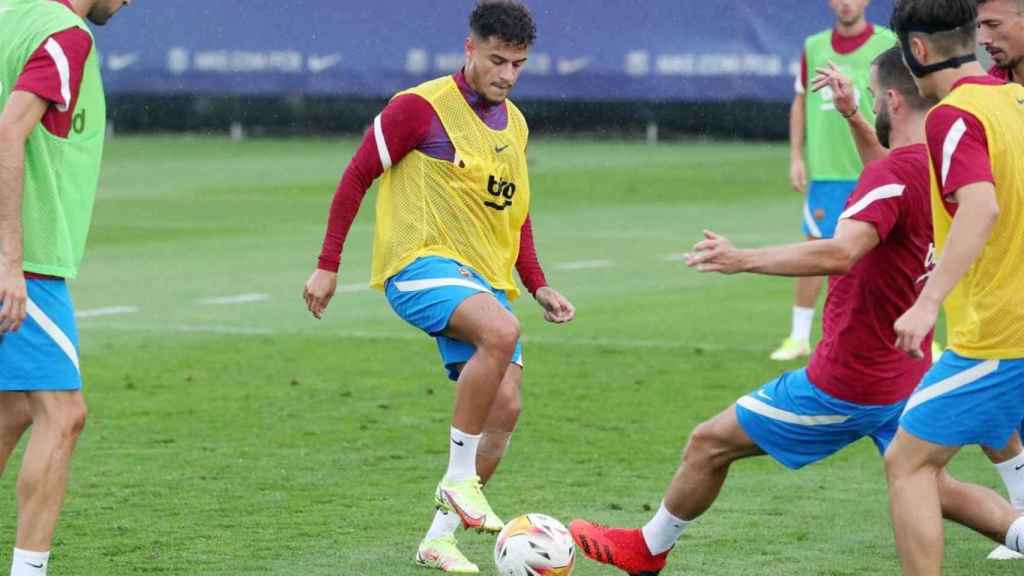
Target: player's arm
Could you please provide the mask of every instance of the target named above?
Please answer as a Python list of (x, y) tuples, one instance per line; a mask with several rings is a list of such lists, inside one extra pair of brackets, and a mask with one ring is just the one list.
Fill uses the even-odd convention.
[(806, 137), (806, 111), (805, 97), (807, 82), (807, 67), (806, 54), (803, 54), (801, 62), (801, 70), (795, 79), (794, 92), (794, 97), (790, 112), (789, 132), (790, 154), (790, 182), (795, 190), (802, 193), (806, 192), (807, 184), (807, 176), (803, 153)]
[(23, 91), (13, 91), (0, 115), (0, 304), (0, 334), (18, 329), (25, 316), (27, 295), (23, 271), (23, 245), (21, 216), (25, 165), (25, 144), (30, 134), (40, 122), (50, 103), (35, 94)]
[(926, 123), (929, 151), (942, 179), (942, 193), (945, 201), (955, 203), (956, 210), (942, 255), (915, 303), (895, 324), (897, 339), (896, 346), (915, 357), (923, 356), (920, 346), (927, 333), (933, 328), (942, 303), (982, 253), (991, 235), (999, 216), (999, 206), (988, 151), (987, 137), (981, 123), (971, 115), (944, 105), (930, 114)]
[(375, 180), (387, 169), (397, 163), (422, 142), (428, 132), (434, 112), (430, 104), (420, 97), (412, 94), (397, 97), (388, 104), (367, 130), (360, 145), (343, 174), (332, 201), (326, 230), (316, 268), (304, 287), (303, 296), (309, 310), (316, 318), (320, 318), (335, 293), (343, 246), (367, 191)]
[(839, 68), (829, 61), (829, 66), (825, 68), (817, 68), (815, 77), (812, 82), (812, 90), (816, 92), (827, 87), (833, 92), (833, 102), (837, 112), (847, 120), (850, 130), (863, 164), (866, 165), (887, 155), (888, 149), (881, 145), (878, 139), (875, 127), (860, 114), (856, 91), (851, 80), (840, 72)]
[(544, 316), (547, 321), (557, 323), (563, 323), (571, 321), (575, 315), (575, 309), (571, 302), (557, 291), (549, 286), (538, 259), (533, 235), (531, 219), (528, 215), (520, 231), (520, 250), (516, 264), (516, 269), (524, 285), (544, 310)]
[(835, 236), (831, 239), (750, 249), (738, 249), (725, 237), (710, 231), (704, 231), (704, 239), (695, 245), (691, 254), (687, 255), (687, 265), (701, 272), (717, 272), (725, 274), (744, 272), (782, 276), (806, 276), (839, 275), (847, 273), (861, 258), (878, 244), (880, 239), (874, 224), (851, 219), (844, 219), (839, 222)]

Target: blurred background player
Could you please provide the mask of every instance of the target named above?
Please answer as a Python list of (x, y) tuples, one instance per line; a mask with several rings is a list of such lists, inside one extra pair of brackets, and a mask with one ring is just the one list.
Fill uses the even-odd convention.
[[(890, 31), (867, 21), (865, 13), (869, 0), (828, 0), (836, 16), (834, 27), (810, 37), (805, 41), (800, 74), (797, 78), (790, 122), (790, 180), (795, 190), (806, 195), (803, 211), (803, 233), (810, 241), (832, 237), (839, 217), (862, 169), (862, 165), (843, 119), (835, 114), (830, 91), (808, 92), (809, 72), (832, 62), (853, 80), (859, 107), (863, 110), (868, 122), (873, 122), (873, 104), (868, 91), (868, 72), (870, 64), (880, 53), (894, 45), (896, 40)], [(811, 350), (810, 339), (816, 303), (823, 281), (823, 277), (800, 277), (796, 281), (791, 333), (771, 355), (771, 359), (783, 361), (809, 355)]]
[(106, 121), (105, 100), (93, 38), (84, 18), (101, 26), (129, 0), (0, 0), (0, 247), (0, 474), (23, 433), (32, 427), (17, 483), (17, 531), (11, 570), (12, 576), (46, 575), (53, 535), (64, 498), (72, 454), (86, 418), (78, 356), (78, 340), (73, 308), (66, 280), (76, 276), (84, 251), (100, 169)]
[(435, 338), (450, 378), (458, 381), (449, 444), (449, 466), (435, 493), (438, 511), (414, 558), (419, 564), (449, 572), (476, 573), (479, 569), (457, 549), (454, 531), (460, 524), (491, 533), (504, 527), (481, 491), (503, 456), (519, 415), (523, 359), (519, 341), (520, 328), (509, 304), (519, 293), (511, 273), (514, 267), (551, 322), (569, 322), (575, 314), (572, 304), (548, 286), (536, 255), (529, 216), (530, 190), (526, 159), (528, 129), (524, 117), (507, 97), (519, 77), (535, 37), (535, 25), (527, 9), (515, 1), (480, 1), (470, 17), (471, 33), (465, 44), (466, 59), (464, 69), (398, 94), (380, 114), (345, 172), (334, 199), (318, 267), (305, 286), (304, 297), (311, 312), (320, 319), (335, 291), (342, 244), (365, 194), (375, 178), (384, 175), (378, 199), (371, 285), (384, 291), (397, 315)]
[[(633, 574), (655, 575), (664, 567), (667, 555), (685, 529), (713, 505), (725, 481), (732, 461), (766, 453), (788, 468), (797, 469), (827, 457), (861, 438), (870, 437), (883, 455), (896, 430), (905, 402), (930, 364), (927, 358), (912, 359), (896, 348), (892, 324), (903, 306), (913, 301), (931, 265), (931, 230), (928, 165), (924, 119), (934, 100), (920, 97), (896, 47), (881, 54), (871, 72), (871, 91), (876, 95), (877, 129), (885, 145), (892, 139), (893, 150), (888, 156), (867, 166), (839, 221), (835, 238), (817, 242), (738, 251), (727, 239), (707, 231), (687, 263), (701, 271), (726, 273), (749, 272), (790, 276), (814, 274), (832, 274), (825, 308), (824, 337), (805, 369), (787, 373), (737, 401), (731, 408), (698, 426), (690, 436), (682, 462), (656, 515), (640, 530), (609, 529), (577, 519), (569, 527), (585, 555)], [(989, 536), (999, 520), (977, 501), (998, 506), (1007, 502), (991, 490), (966, 484), (942, 475), (943, 511), (951, 518)], [(971, 496), (973, 506), (962, 505)]]
[[(886, 459), (891, 514), (904, 574), (936, 576), (942, 572), (944, 542), (941, 499), (935, 482), (962, 445), (977, 444), (1001, 450), (1013, 438), (1024, 418), (1024, 404), (1019, 401), (1024, 391), (1024, 281), (1019, 271), (1024, 264), (1024, 237), (1019, 233), (1024, 222), (1024, 86), (1008, 84), (985, 73), (975, 56), (977, 13), (973, 0), (902, 0), (896, 3), (892, 20), (907, 63), (922, 94), (943, 99), (928, 115), (926, 132), (933, 177), (932, 214), (938, 263), (916, 301), (896, 322), (897, 346), (912, 356), (920, 356), (922, 341), (934, 325), (940, 308), (944, 303), (949, 331), (949, 348), (928, 372), (909, 401)], [(1002, 520), (992, 534), (1017, 553), (1024, 549), (1024, 520), (1009, 504), (992, 509)], [(974, 507), (991, 505), (975, 500)]]

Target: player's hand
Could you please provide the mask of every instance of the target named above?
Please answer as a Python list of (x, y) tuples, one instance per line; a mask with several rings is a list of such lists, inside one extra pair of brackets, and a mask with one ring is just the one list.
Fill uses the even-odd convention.
[(16, 332), (20, 327), (26, 315), (27, 295), (26, 281), (20, 264), (15, 265), (0, 259), (0, 336), (8, 332)]
[(790, 181), (794, 189), (798, 192), (805, 193), (807, 186), (807, 178), (805, 165), (803, 159), (799, 157), (796, 157), (791, 160), (790, 173)]
[(688, 267), (695, 268), (700, 272), (716, 272), (726, 274), (735, 274), (744, 270), (740, 249), (736, 249), (728, 238), (717, 234), (709, 230), (704, 230), (704, 240), (695, 244), (692, 252), (686, 255), (686, 262)]
[(574, 307), (568, 299), (563, 296), (555, 289), (548, 287), (542, 287), (536, 291), (534, 297), (544, 310), (544, 317), (546, 321), (559, 324), (570, 322), (575, 316), (576, 311)]
[(827, 67), (817, 68), (815, 76), (812, 82), (812, 91), (816, 92), (826, 87), (832, 92), (832, 99), (835, 109), (845, 117), (851, 116), (857, 112), (859, 104), (856, 97), (856, 91), (851, 79), (842, 73), (833, 62), (829, 61)]
[(919, 300), (895, 322), (894, 327), (897, 337), (895, 345), (899, 349), (907, 353), (914, 358), (924, 358), (922, 343), (935, 325), (939, 308)]
[(316, 269), (307, 281), (304, 287), (303, 296), (309, 310), (317, 319), (321, 319), (336, 290), (337, 284), (337, 273), (327, 271), (320, 269)]

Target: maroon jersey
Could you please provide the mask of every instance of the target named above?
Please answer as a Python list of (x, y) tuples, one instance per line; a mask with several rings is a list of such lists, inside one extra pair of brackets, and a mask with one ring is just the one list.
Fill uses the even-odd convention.
[(914, 359), (895, 347), (894, 323), (916, 300), (934, 263), (928, 152), (924, 143), (893, 149), (886, 158), (874, 162), (866, 166), (841, 218), (862, 221), (875, 226), (880, 243), (861, 258), (846, 275), (831, 277), (824, 312), (822, 341), (818, 344), (807, 369), (810, 381), (832, 396), (851, 403), (875, 405), (896, 403), (909, 397), (930, 365), (931, 333), (923, 344), (926, 358)]
[(1015, 81), (1012, 69), (1006, 68), (1001, 68), (997, 66), (993, 66), (989, 69), (988, 74), (1000, 80), (1008, 82), (1015, 82)]

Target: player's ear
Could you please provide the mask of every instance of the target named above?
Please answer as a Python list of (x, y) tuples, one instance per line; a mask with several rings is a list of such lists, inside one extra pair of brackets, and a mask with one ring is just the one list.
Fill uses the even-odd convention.
[(929, 48), (926, 41), (919, 36), (915, 35), (910, 37), (911, 51), (919, 63), (926, 65), (929, 64), (927, 60), (929, 53)]
[(888, 89), (886, 92), (886, 104), (889, 108), (889, 113), (892, 114), (892, 113), (902, 109), (903, 105), (903, 96), (893, 89)]

